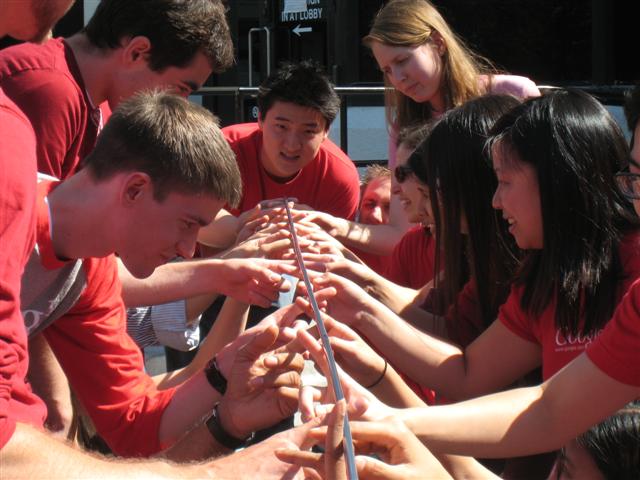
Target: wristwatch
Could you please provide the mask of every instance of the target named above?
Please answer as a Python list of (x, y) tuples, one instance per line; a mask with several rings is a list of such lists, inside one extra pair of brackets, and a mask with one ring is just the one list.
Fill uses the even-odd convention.
[(231, 450), (235, 450), (243, 446), (254, 437), (254, 431), (246, 439), (239, 439), (228, 434), (223, 428), (219, 419), (218, 408), (218, 404), (216, 404), (210, 416), (206, 421), (206, 425), (213, 438), (221, 445)]
[(210, 385), (222, 395), (224, 395), (226, 391), (227, 387), (227, 381), (221, 372), (218, 366), (215, 355), (207, 364), (204, 369), (205, 375)]

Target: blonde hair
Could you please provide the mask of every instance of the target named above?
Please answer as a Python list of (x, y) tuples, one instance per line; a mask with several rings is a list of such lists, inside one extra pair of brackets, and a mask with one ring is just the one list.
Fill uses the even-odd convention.
[[(444, 41), (446, 48), (442, 57), (443, 65), (442, 88), (446, 110), (460, 105), (470, 99), (481, 95), (490, 90), (489, 85), (479, 81), (479, 76), (483, 74), (490, 75), (496, 73), (496, 69), (489, 60), (477, 54), (467, 47), (462, 39), (455, 34), (435, 7), (428, 0), (392, 0), (379, 10), (374, 19), (368, 35), (363, 38), (363, 43), (370, 48), (373, 41), (392, 46), (419, 46), (431, 41), (433, 33), (437, 32)], [(394, 89), (387, 89), (385, 96), (386, 115), (388, 123), (398, 129), (432, 118), (431, 106), (427, 103), (418, 103)], [(390, 84), (385, 76), (385, 85), (390, 88)]]

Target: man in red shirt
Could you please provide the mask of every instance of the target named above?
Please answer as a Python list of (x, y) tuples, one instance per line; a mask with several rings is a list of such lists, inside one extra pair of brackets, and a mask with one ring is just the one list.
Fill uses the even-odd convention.
[[(101, 433), (117, 453), (129, 456), (146, 456), (171, 446), (168, 457), (181, 460), (207, 457), (225, 447), (233, 447), (252, 430), (262, 428), (293, 412), (297, 403), (297, 372), (303, 364), (295, 358), (290, 367), (280, 367), (286, 361), (278, 355), (263, 355), (275, 341), (278, 332), (273, 326), (249, 332), (217, 355), (218, 364), (212, 364), (176, 388), (159, 392), (150, 378), (144, 374), (141, 355), (125, 331), (125, 314), (113, 251), (117, 251), (125, 266), (138, 277), (148, 276), (160, 264), (177, 254), (187, 258), (192, 256), (199, 227), (209, 222), (224, 203), (236, 204), (240, 191), (240, 177), (232, 153), (209, 112), (172, 95), (152, 92), (132, 98), (115, 111), (84, 169), (65, 182), (40, 181), (37, 205), (38, 244), (25, 271), (22, 301), (30, 330), (43, 329), (79, 397)], [(83, 455), (22, 425), (3, 449), (3, 468), (10, 474), (30, 468), (31, 476), (81, 476), (83, 472), (103, 473), (122, 478), (132, 467), (150, 472), (171, 471), (171, 465), (156, 463), (121, 464)], [(193, 476), (223, 475), (226, 463), (214, 463), (186, 468)], [(227, 468), (256, 468), (256, 459), (265, 466), (264, 452), (253, 460), (246, 459)], [(282, 437), (272, 441), (272, 447), (283, 443)]]
[(331, 84), (318, 66), (310, 62), (285, 65), (266, 79), (260, 87), (257, 100), (259, 111), (259, 122), (234, 125), (224, 128), (223, 132), (236, 155), (243, 181), (243, 196), (237, 209), (230, 211), (237, 218), (222, 214), (212, 225), (201, 232), (200, 240), (209, 245), (224, 248), (232, 244), (243, 224), (259, 215), (261, 201), (289, 197), (316, 210), (326, 212), (341, 218), (353, 219), (358, 208), (359, 192), (359, 179), (357, 171), (349, 157), (327, 138), (330, 126), (339, 111), (340, 101)]
[[(30, 123), (15, 103), (10, 100), (0, 87), (0, 190), (3, 194), (0, 204), (0, 303), (0, 449), (8, 442), (15, 430), (18, 422), (41, 427), (46, 413), (45, 405), (32, 393), (25, 379), (28, 368), (27, 338), (20, 309), (20, 297), (21, 277), (35, 241), (36, 155), (36, 140)], [(73, 2), (69, 0), (0, 2), (0, 38), (9, 35), (19, 40), (38, 41), (46, 35), (57, 20), (66, 12)]]

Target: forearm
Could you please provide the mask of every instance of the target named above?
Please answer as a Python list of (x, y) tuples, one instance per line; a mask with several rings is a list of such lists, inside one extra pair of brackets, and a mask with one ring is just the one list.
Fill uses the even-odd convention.
[(166, 408), (161, 419), (159, 431), (160, 445), (166, 448), (173, 445), (187, 432), (191, 431), (199, 425), (206, 414), (212, 411), (216, 403), (220, 401), (221, 397), (220, 393), (211, 387), (203, 372), (199, 372), (180, 384)]
[(368, 389), (384, 403), (392, 407), (399, 408), (426, 407), (425, 403), (420, 399), (392, 367), (388, 364), (386, 372), (382, 380), (376, 386)]
[(127, 307), (144, 306), (162, 304), (206, 294), (211, 294), (218, 291), (219, 282), (223, 281), (217, 273), (223, 261), (216, 259), (202, 259), (189, 261), (168, 263), (157, 268), (151, 276), (143, 280), (134, 278), (119, 261), (119, 275), (122, 282), (122, 295)]
[(390, 203), (389, 223), (380, 225), (367, 225), (354, 222), (349, 222), (348, 228), (340, 228), (338, 231), (338, 239), (349, 246), (356, 247), (364, 251), (376, 254), (385, 255), (391, 255), (395, 246), (410, 227), (408, 220), (396, 195), (392, 195)]
[(236, 241), (237, 235), (240, 228), (240, 220), (224, 209), (222, 209), (216, 216), (213, 222), (200, 230), (198, 237), (198, 241), (203, 244), (215, 248), (222, 249), (231, 247)]
[(126, 478), (130, 480), (142, 479), (146, 480), (176, 478), (197, 478), (197, 474), (188, 466), (176, 466), (158, 461), (117, 461), (84, 452), (31, 427), (19, 423), (9, 443), (0, 451), (0, 465), (2, 465), (2, 478), (23, 479), (31, 480), (44, 479), (92, 478), (98, 480), (119, 479)]
[(187, 367), (179, 370), (155, 376), (154, 379), (159, 389), (163, 390), (179, 385), (201, 370), (211, 358), (223, 348), (227, 344), (236, 338), (245, 329), (249, 311), (249, 306), (231, 298), (227, 297), (219, 314), (214, 323), (212, 328), (207, 336), (202, 342), (195, 357)]
[(29, 339), (29, 381), (34, 392), (46, 403), (48, 412), (46, 423), (48, 429), (64, 438), (68, 433), (72, 421), (73, 411), (71, 404), (71, 395), (68, 381), (65, 374), (43, 335), (39, 334)]
[(509, 457), (533, 454), (558, 449), (570, 440), (613, 413), (640, 394), (640, 389), (616, 381), (594, 366), (586, 356), (584, 353), (540, 386), (511, 390), (451, 405), (421, 409), (409, 409), (398, 413), (408, 426), (424, 442), (438, 451), (487, 458)]
[(468, 380), (464, 352), (457, 347), (429, 335), (423, 333), (386, 308), (379, 305), (373, 305), (368, 312), (361, 312), (355, 325), (378, 350), (384, 352), (389, 361), (415, 381), (422, 385), (428, 386), (450, 398), (468, 398)]

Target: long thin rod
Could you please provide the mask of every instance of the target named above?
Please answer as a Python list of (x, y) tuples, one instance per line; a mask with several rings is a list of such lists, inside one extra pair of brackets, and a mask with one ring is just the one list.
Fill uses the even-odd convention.
[[(344, 399), (344, 395), (339, 378), (334, 355), (330, 343), (328, 334), (322, 318), (302, 256), (293, 220), (289, 206), (289, 199), (285, 197), (284, 202), (295, 255), (307, 290), (310, 303), (312, 307), (324, 350), (328, 361), (336, 401)], [(346, 456), (346, 461), (350, 480), (357, 480), (358, 478), (355, 462), (355, 454), (351, 432), (347, 413), (345, 413), (343, 432), (344, 438), (343, 443)]]

